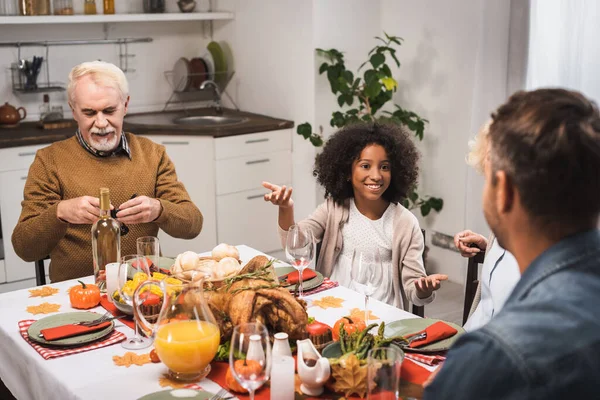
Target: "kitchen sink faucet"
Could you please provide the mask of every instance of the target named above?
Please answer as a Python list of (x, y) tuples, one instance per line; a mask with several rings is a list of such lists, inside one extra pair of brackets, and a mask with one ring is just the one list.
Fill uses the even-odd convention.
[(221, 93), (219, 89), (217, 84), (213, 81), (211, 80), (206, 80), (200, 85), (199, 90), (204, 90), (208, 86), (212, 87), (214, 92), (215, 97), (214, 100), (214, 104), (215, 112), (219, 115), (223, 113), (221, 105)]

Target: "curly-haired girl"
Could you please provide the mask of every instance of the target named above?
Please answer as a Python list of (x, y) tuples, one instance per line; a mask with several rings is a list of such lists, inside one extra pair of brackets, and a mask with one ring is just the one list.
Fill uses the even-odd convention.
[[(444, 275), (426, 275), (422, 260), (424, 240), (416, 217), (400, 204), (416, 181), (418, 174), (417, 162), (419, 155), (409, 135), (397, 126), (377, 123), (358, 123), (344, 128), (332, 135), (316, 159), (313, 173), (324, 188), (326, 200), (309, 217), (297, 224), (311, 229), (315, 237), (322, 245), (316, 269), (344, 286), (351, 287), (351, 274), (353, 249), (357, 247), (379, 248), (383, 267), (391, 269), (391, 279), (378, 288), (373, 297), (398, 307), (408, 309), (408, 301), (420, 306), (432, 301), (441, 281), (448, 278)], [(289, 227), (294, 224), (292, 188), (263, 182), (263, 186), (272, 191), (264, 196), (265, 200), (279, 206), (279, 232), (284, 245)]]

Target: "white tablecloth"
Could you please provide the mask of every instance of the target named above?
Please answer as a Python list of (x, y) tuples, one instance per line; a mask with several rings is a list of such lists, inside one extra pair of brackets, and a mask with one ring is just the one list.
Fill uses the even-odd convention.
[[(18, 321), (28, 319), (40, 319), (47, 315), (32, 315), (26, 312), (26, 306), (37, 305), (45, 302), (62, 304), (59, 312), (80, 311), (71, 308), (66, 290), (78, 283), (74, 280), (49, 285), (61, 290), (58, 294), (43, 298), (38, 297), (30, 298), (28, 289), (0, 294), (0, 376), (4, 383), (18, 400), (38, 399), (42, 400), (55, 399), (65, 400), (74, 399), (110, 399), (114, 400), (135, 399), (147, 394), (165, 389), (158, 384), (159, 378), (167, 369), (163, 364), (147, 364), (141, 367), (134, 365), (128, 368), (115, 366), (112, 359), (113, 355), (122, 355), (127, 351), (119, 344), (78, 354), (48, 360), (44, 360), (19, 334)], [(333, 296), (345, 299), (342, 308), (330, 308), (326, 310), (316, 307), (309, 307), (308, 314), (319, 321), (332, 325), (337, 319), (348, 314), (353, 307), (364, 309), (364, 296), (341, 286), (307, 297), (314, 300), (327, 296)], [(416, 317), (414, 315), (375, 300), (370, 300), (371, 312), (386, 322)], [(251, 248), (242, 245), (238, 247), (242, 261), (247, 261), (254, 256), (261, 253)], [(199, 383), (205, 390), (216, 392), (220, 388), (213, 382), (206, 379)], [(129, 336), (133, 334), (133, 330), (117, 322), (116, 329)], [(81, 280), (87, 283), (93, 282), (93, 277), (87, 277)], [(104, 313), (102, 306), (89, 311)], [(150, 348), (137, 351), (146, 354)]]

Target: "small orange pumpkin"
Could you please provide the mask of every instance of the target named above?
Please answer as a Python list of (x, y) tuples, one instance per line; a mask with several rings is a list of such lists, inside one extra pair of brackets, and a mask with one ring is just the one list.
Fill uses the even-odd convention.
[(97, 285), (89, 284), (86, 285), (83, 281), (77, 281), (82, 285), (72, 287), (69, 292), (69, 296), (72, 307), (78, 309), (87, 309), (92, 308), (96, 306), (100, 303), (100, 290)]
[(344, 328), (345, 332), (349, 335), (355, 332), (359, 332), (363, 331), (366, 327), (364, 320), (357, 318), (352, 319), (348, 316), (342, 318), (335, 322), (332, 333), (333, 340), (338, 342), (339, 338), (341, 324), (344, 323)]
[[(239, 375), (248, 377), (253, 374), (261, 374), (262, 368), (259, 362), (254, 360), (240, 360), (242, 359), (234, 361), (234, 367), (236, 371)], [(238, 393), (248, 393), (248, 390), (242, 387), (232, 374), (231, 367), (227, 370), (226, 377), (226, 383), (229, 389)]]

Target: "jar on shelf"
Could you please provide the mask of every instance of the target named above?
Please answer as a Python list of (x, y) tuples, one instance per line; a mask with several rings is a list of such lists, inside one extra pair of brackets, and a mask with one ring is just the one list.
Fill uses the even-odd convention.
[(103, 0), (103, 13), (106, 14), (115, 14), (115, 4), (114, 0)]
[(143, 8), (145, 13), (161, 13), (165, 12), (165, 0), (143, 0)]
[(84, 0), (84, 14), (88, 15), (92, 15), (97, 14), (96, 4), (95, 0)]
[(27, 16), (36, 15), (51, 15), (51, 9), (50, 0), (19, 0), (19, 14)]
[(57, 15), (73, 15), (74, 13), (73, 8), (73, 4), (72, 0), (54, 0), (54, 14)]

